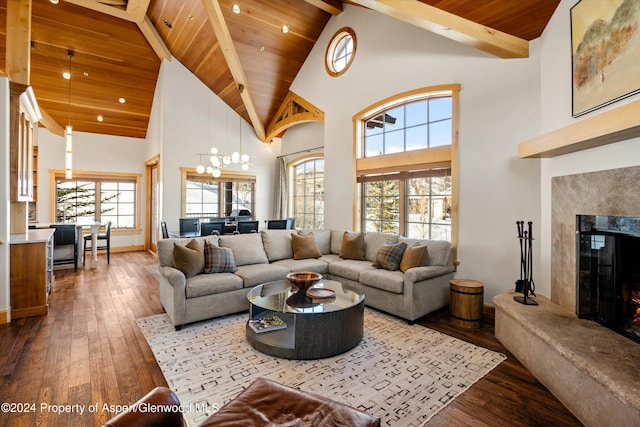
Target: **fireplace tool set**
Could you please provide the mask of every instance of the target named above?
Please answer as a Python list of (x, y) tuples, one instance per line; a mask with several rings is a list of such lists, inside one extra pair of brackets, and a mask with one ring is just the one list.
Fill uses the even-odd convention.
[(515, 282), (515, 291), (523, 294), (523, 297), (517, 296), (513, 299), (521, 304), (530, 305), (538, 305), (538, 303), (528, 295), (535, 296), (535, 284), (533, 279), (532, 266), (532, 243), (533, 239), (532, 232), (532, 222), (528, 221), (528, 230), (524, 230), (524, 221), (516, 221), (521, 252), (520, 279)]

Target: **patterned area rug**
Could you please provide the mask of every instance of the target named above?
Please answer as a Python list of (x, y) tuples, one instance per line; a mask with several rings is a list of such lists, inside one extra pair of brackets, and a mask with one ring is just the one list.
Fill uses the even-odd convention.
[(306, 361), (285, 360), (265, 355), (253, 349), (245, 339), (246, 314), (228, 316), (194, 324), (176, 332), (166, 314), (136, 320), (145, 336), (171, 389), (175, 391), (185, 410), (185, 419), (189, 427), (195, 426), (218, 408), (233, 398), (258, 377), (265, 377), (284, 384), (327, 397), (381, 417), (383, 426), (417, 427), (424, 425), (429, 419), (505, 359), (504, 355), (485, 349), (418, 325), (409, 325), (404, 321), (370, 309), (365, 309), (365, 335), (359, 345), (344, 354), (325, 359)]

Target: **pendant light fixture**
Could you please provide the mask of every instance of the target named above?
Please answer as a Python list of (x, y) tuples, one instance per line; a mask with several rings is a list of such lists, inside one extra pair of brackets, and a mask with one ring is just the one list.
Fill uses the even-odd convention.
[(72, 128), (70, 120), (71, 112), (71, 81), (72, 77), (71, 68), (72, 59), (74, 55), (74, 51), (68, 49), (67, 53), (69, 57), (69, 68), (68, 72), (69, 74), (68, 97), (68, 123), (66, 126), (64, 134), (65, 134), (65, 179), (72, 179), (72, 147), (73, 143), (72, 138)]

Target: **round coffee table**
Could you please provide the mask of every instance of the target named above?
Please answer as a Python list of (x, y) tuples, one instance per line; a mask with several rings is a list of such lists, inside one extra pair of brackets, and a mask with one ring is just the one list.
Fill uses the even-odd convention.
[(335, 291), (335, 298), (309, 298), (304, 291), (298, 291), (297, 287), (287, 280), (280, 280), (259, 285), (251, 289), (248, 294), (250, 305), (250, 320), (256, 320), (263, 317), (277, 316), (286, 322), (287, 328), (258, 333), (251, 328), (248, 321), (246, 327), (246, 335), (249, 342), (256, 349), (266, 354), (287, 359), (315, 359), (333, 356), (344, 352), (356, 346), (362, 340), (364, 317), (364, 296), (342, 288), (342, 284), (336, 281), (323, 280), (311, 288), (329, 289)]

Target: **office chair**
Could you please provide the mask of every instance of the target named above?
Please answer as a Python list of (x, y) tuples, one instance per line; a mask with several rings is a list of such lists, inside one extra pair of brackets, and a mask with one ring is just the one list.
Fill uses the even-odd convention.
[(55, 229), (54, 238), (54, 250), (62, 246), (73, 245), (73, 257), (56, 259), (54, 255), (53, 265), (74, 264), (74, 271), (77, 270), (78, 262), (78, 253), (77, 230), (75, 224), (51, 224), (50, 227)]
[(162, 238), (165, 239), (169, 238), (169, 235), (167, 226), (166, 221), (161, 221), (161, 224)]
[(200, 231), (201, 231), (200, 235), (203, 236), (214, 234), (215, 231), (217, 231), (217, 234), (221, 235), (225, 233), (225, 222), (218, 221), (214, 222), (204, 222), (200, 224)]
[(285, 219), (281, 220), (268, 220), (267, 223), (267, 229), (286, 229), (287, 227), (287, 221), (288, 220)]
[[(103, 234), (97, 234), (97, 243), (96, 250), (107, 250), (107, 256), (108, 264), (110, 264), (110, 241), (111, 225), (111, 221), (109, 221), (106, 226), (106, 232)], [(91, 243), (92, 241), (91, 234), (89, 234), (84, 236), (83, 261), (83, 266), (85, 265), (86, 259), (86, 250), (92, 251)], [(101, 245), (99, 243), (103, 239), (105, 243)]]
[(257, 220), (255, 221), (242, 221), (237, 223), (237, 233), (241, 234), (256, 233), (258, 230), (258, 222)]

